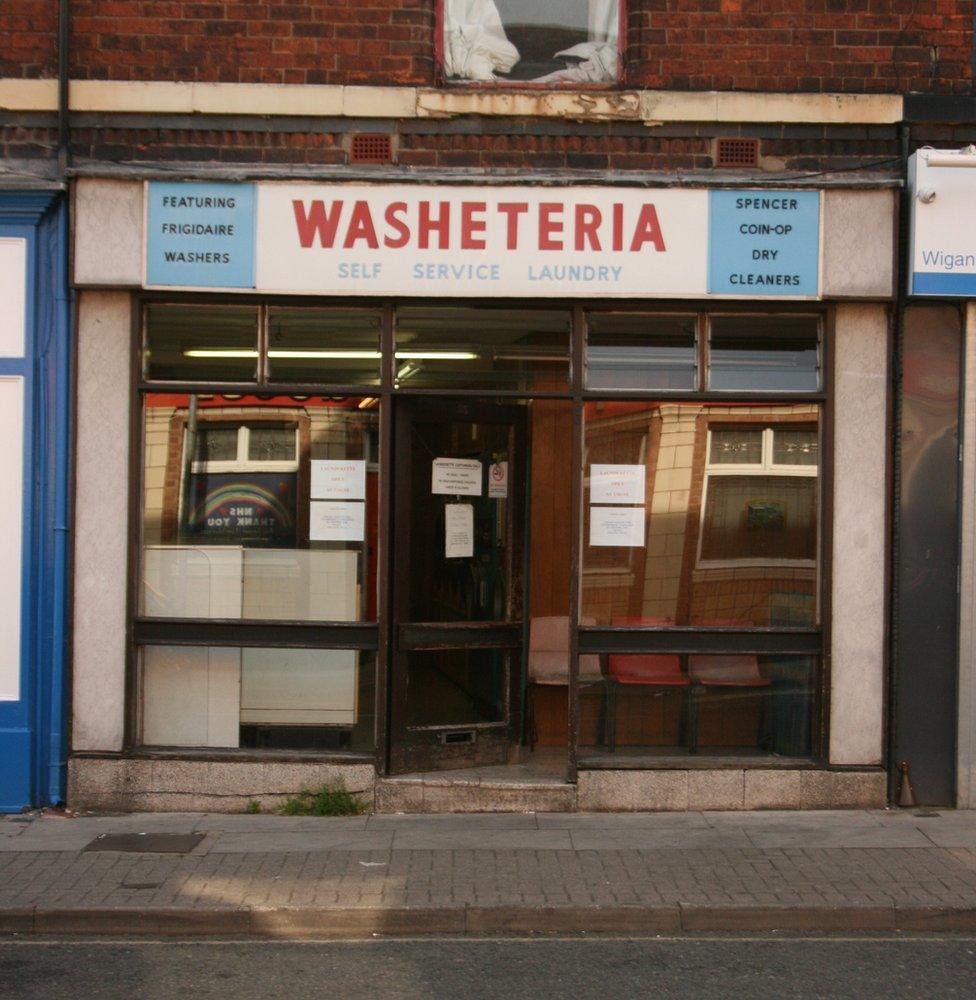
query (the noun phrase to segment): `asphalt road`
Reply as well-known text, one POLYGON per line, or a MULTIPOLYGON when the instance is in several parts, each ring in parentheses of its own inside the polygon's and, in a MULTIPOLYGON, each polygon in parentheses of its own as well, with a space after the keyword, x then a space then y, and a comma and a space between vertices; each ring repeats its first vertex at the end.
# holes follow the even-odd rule
POLYGON ((74 941, 0 940, 0 995, 4 997, 85 1000, 112 998, 163 1000, 186 997, 243 1000, 274 997, 326 997, 341 1000, 400 998, 598 998, 602 1000, 660 996, 670 998, 833 998, 976 997, 976 937, 848 937, 772 938, 765 936, 673 938, 534 938, 376 940, 345 942, 266 942, 74 941))

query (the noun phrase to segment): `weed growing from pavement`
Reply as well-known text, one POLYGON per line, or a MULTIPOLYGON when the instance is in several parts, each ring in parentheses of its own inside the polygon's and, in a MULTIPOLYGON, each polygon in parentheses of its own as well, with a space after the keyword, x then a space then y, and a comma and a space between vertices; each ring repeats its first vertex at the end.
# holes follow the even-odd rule
POLYGON ((288 816, 345 816, 358 815, 364 811, 364 804, 340 782, 325 785, 317 791, 306 790, 299 793, 295 797, 287 799, 281 808, 281 814, 288 816))
POLYGON ((258 800, 252 799, 247 802, 245 809, 245 812, 249 814, 260 814, 262 810, 261 804, 258 800))

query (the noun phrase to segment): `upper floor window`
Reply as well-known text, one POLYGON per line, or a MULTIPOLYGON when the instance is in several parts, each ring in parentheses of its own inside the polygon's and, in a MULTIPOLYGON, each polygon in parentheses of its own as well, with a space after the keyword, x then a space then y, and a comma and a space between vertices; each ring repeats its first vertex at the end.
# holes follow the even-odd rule
POLYGON ((619 79, 621 0, 565 0, 557 4, 549 0, 443 0, 443 68, 446 79, 457 82, 501 82, 558 85, 611 85, 619 79))

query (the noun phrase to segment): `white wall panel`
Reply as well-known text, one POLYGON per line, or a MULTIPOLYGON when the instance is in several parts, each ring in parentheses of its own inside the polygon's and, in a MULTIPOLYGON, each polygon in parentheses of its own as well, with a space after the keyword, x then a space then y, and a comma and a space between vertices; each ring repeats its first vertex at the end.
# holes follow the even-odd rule
POLYGON ((17 701, 20 697, 23 497, 24 381, 22 377, 0 377, 0 425, 3 429, 3 445, 0 451, 0 605, 3 609, 0 619, 0 701, 17 701))

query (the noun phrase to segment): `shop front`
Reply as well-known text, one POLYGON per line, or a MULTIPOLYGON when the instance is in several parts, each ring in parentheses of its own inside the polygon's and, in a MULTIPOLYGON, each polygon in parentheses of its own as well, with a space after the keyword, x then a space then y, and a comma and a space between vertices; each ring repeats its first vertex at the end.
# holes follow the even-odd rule
POLYGON ((69 795, 76 805, 122 808, 238 808, 340 777, 379 809, 650 809, 856 806, 886 801, 884 758, 888 388, 895 192, 887 187, 774 189, 141 182, 89 179, 77 182, 74 281, 80 292, 73 729, 69 795))

